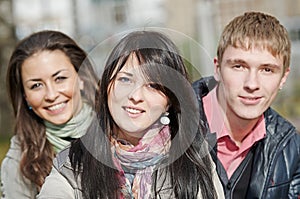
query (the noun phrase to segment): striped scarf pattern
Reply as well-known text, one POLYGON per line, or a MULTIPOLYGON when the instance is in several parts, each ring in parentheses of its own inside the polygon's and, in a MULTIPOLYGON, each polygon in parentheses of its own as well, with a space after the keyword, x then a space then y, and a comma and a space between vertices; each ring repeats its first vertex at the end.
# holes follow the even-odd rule
POLYGON ((157 166, 162 160, 166 158, 170 148, 171 142, 170 138, 171 138, 169 126, 158 127, 160 128, 152 129, 146 133, 136 146, 130 145, 132 144, 122 142, 116 139, 112 138, 111 142, 112 146, 113 159, 115 164, 119 171, 120 180, 123 184, 121 192, 122 194, 121 198, 132 199, 139 199, 150 198, 151 196, 152 174, 157 166))

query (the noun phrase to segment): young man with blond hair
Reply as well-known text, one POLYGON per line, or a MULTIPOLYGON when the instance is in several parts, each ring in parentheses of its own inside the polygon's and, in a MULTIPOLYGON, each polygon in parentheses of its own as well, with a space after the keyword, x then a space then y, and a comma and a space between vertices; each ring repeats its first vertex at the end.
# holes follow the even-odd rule
POLYGON ((193 86, 204 109, 204 115, 207 120, 210 131, 208 139, 212 147, 211 154, 217 166, 217 171, 222 183, 226 198, 261 198, 265 199, 282 198, 300 198, 300 136, 294 126, 270 107, 279 90, 283 88, 290 71, 290 61, 291 45, 287 31, 275 17, 261 12, 248 12, 236 17, 227 25, 223 31, 218 45, 217 56, 214 60, 214 77, 207 77, 194 82, 193 86))

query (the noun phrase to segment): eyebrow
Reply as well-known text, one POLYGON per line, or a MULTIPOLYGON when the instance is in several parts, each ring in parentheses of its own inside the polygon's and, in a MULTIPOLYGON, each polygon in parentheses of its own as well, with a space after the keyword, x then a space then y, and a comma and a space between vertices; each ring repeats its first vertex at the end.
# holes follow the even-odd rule
POLYGON ((240 63, 247 64, 247 62, 241 59, 228 59, 227 61, 226 59, 226 64, 240 63))
MULTIPOLYGON (((66 69, 62 69, 60 70, 59 70, 53 74, 52 73, 51 77, 55 77, 56 76, 60 73, 64 71, 68 71, 66 69)), ((32 78, 34 79, 29 79, 26 81, 24 82, 35 81, 41 81, 41 79, 39 78, 32 78)))
MULTIPOLYGON (((241 59, 228 59, 227 61, 226 59, 226 64, 232 64, 236 63, 247 64, 247 62, 241 59)), ((276 64, 267 63, 265 64, 261 64, 261 66, 276 68, 280 69, 280 66, 276 64)))
POLYGON ((125 71, 120 71, 117 73, 123 73, 128 76, 131 76, 132 78, 133 74, 125 71))

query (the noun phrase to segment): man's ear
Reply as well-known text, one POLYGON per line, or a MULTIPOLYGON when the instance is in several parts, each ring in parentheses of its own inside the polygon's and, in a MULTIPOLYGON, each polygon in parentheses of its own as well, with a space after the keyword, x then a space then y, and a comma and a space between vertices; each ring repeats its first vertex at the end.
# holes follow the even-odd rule
POLYGON ((215 57, 214 60, 214 77, 216 81, 219 81, 220 79, 220 68, 219 61, 217 57, 215 57))
POLYGON ((83 90, 84 88, 84 83, 81 79, 80 77, 79 79, 79 86, 80 90, 83 90))
POLYGON ((282 76, 279 86, 280 91, 283 87, 288 77, 290 71, 290 67, 288 67, 287 69, 286 67, 285 73, 284 71, 283 78, 282 76))

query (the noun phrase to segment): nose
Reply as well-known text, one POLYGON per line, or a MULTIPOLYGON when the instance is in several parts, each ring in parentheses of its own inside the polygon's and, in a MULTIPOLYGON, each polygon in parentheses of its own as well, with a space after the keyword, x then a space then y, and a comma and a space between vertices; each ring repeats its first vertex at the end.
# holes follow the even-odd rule
POLYGON ((255 72, 257 71, 250 71, 246 77, 246 79, 244 83, 244 88, 249 91, 252 92, 259 89, 259 78, 257 73, 255 72))
POLYGON ((140 86, 136 86, 135 88, 131 89, 133 90, 129 93, 128 97, 130 101, 131 100, 134 104, 136 104, 143 101, 144 98, 143 85, 138 85, 140 86))
POLYGON ((46 101, 50 101, 52 102, 56 100, 59 94, 58 90, 55 85, 52 84, 48 84, 47 87, 45 95, 45 99, 46 101))

